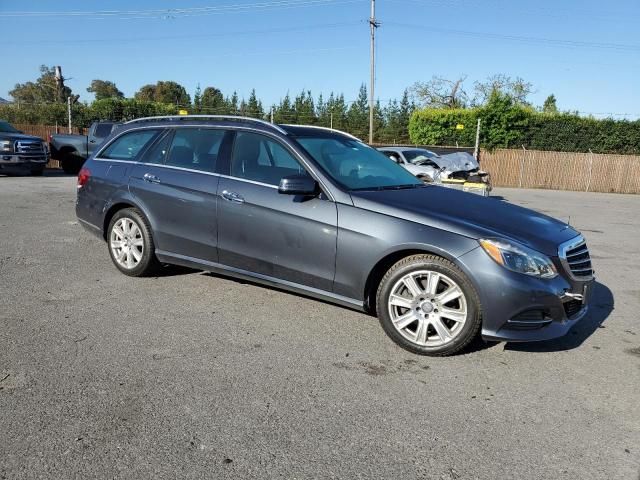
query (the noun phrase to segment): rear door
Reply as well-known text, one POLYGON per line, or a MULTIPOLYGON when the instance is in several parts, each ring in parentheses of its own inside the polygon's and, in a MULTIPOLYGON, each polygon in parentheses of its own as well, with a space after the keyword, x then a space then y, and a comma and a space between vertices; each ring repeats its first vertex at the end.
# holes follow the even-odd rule
POLYGON ((252 132, 238 131, 236 136, 230 162, 229 175, 221 178, 219 187, 218 214, 219 262, 228 266, 328 291, 332 291, 335 268, 337 225, 337 205, 324 194, 312 198, 278 193, 278 185, 281 178, 288 175, 306 173, 304 168, 294 154, 278 140, 269 136, 252 132))
POLYGON ((216 196, 220 177, 215 172, 219 156, 226 154, 230 133, 221 129, 185 126, 169 131, 152 146, 134 169, 129 181, 130 191, 146 209, 153 227, 154 237, 159 254, 171 255, 214 262, 218 260, 217 241, 216 196))

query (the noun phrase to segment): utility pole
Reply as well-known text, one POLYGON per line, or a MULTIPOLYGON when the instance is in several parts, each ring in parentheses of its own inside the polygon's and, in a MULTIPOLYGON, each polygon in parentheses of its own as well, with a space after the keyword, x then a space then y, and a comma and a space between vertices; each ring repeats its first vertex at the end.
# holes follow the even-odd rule
POLYGON ((271 107, 270 118, 270 123, 274 124, 274 106, 271 107))
POLYGON ((482 119, 478 118, 477 123, 476 137, 475 140, 474 157, 477 161, 479 157, 479 144, 480 136, 481 120, 482 119))
POLYGON ((71 107, 71 96, 68 96, 67 98, 68 118, 68 133, 71 134, 72 132, 72 126, 71 107))
POLYGON ((370 91, 369 114, 369 143, 372 144, 374 139, 373 137, 374 127, 374 110, 375 102, 374 104, 375 82, 375 31, 381 25, 376 21, 375 14, 375 0, 371 0, 371 16, 369 20, 371 34, 370 61, 370 91))
POLYGON ((62 74, 62 70, 60 66, 54 66, 54 77, 56 85, 56 102, 63 102, 64 84, 64 78, 62 74))

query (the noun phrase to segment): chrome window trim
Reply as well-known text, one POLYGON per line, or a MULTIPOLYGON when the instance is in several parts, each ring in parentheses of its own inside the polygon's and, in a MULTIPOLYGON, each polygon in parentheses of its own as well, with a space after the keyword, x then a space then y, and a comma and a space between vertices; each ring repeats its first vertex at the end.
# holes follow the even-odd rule
POLYGON ((567 259, 567 251, 572 250, 582 245, 586 245, 586 241, 582 234, 577 236, 561 244, 558 248, 558 255, 561 263, 567 273, 572 280, 579 281, 589 281, 594 278, 593 271, 593 264, 591 260, 590 251, 589 254, 589 260, 591 264, 591 268, 592 274, 587 276, 575 276, 567 259))
POLYGON ((203 128, 222 129, 236 132, 239 131, 247 131, 270 137, 281 145, 294 156, 320 185, 323 192, 329 199, 335 203, 335 198, 331 191, 315 172, 313 166, 301 155, 288 145, 283 143, 281 138, 272 132, 241 125, 236 126, 222 125, 168 125, 143 126, 124 130, 117 135, 101 148, 92 160, 101 161, 148 165, 159 167, 180 169, 197 173, 203 173, 246 182, 277 189, 279 187, 273 185, 233 176, 197 170, 185 169, 181 167, 175 167, 167 165, 154 164, 132 160, 121 160, 101 158, 100 155, 105 149, 124 134, 138 130, 180 128, 203 128))
POLYGON ((279 187, 274 185, 248 179, 221 174, 218 174, 219 177, 242 182, 256 185, 270 188, 278 190, 279 187))

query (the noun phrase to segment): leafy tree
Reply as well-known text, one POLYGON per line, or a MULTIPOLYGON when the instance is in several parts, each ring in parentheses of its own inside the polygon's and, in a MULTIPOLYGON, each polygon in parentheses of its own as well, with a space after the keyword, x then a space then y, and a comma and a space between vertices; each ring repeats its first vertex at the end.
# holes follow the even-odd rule
POLYGON ((190 105, 191 101, 189 96, 183 86, 173 81, 159 81, 154 85, 145 85, 135 94, 134 98, 138 100, 147 101, 152 101, 177 105, 182 106, 190 105))
POLYGON ((352 103, 347 112, 348 129, 352 134, 361 139, 368 139, 369 129, 369 116, 368 97, 366 85, 362 84, 356 101, 352 103))
POLYGON ((474 105, 483 105, 487 103, 495 92, 507 96, 511 98, 516 105, 529 105, 527 98, 533 91, 533 85, 519 77, 513 78, 503 74, 497 74, 489 77, 485 82, 475 82, 474 86, 475 92, 474 105))
POLYGON ((231 97, 226 99, 226 104, 227 114, 235 115, 239 113, 239 109, 238 98, 237 92, 234 91, 231 97))
POLYGON ((435 75, 429 82, 418 82, 413 85, 412 89, 425 108, 446 108, 453 109, 466 107, 469 101, 468 96, 464 88, 465 75, 455 80, 449 80, 435 75))
POLYGON ((333 92, 332 92, 327 103, 327 107, 330 119, 329 119, 334 129, 345 130, 349 130, 347 115, 347 106, 343 94, 335 96, 333 92))
POLYGON ((34 82, 30 81, 22 84, 16 84, 14 88, 9 93, 17 103, 43 103, 66 102, 67 97, 72 96, 74 103, 79 97, 73 95, 71 89, 63 84, 60 92, 56 83, 54 67, 48 67, 42 64, 40 67, 40 77, 34 82))
POLYGON ((310 91, 303 91, 294 99, 294 109, 296 113, 296 118, 299 123, 310 124, 315 124, 317 120, 316 115, 314 101, 310 91))
POLYGON ((545 113, 555 114, 558 113, 557 103, 556 102, 556 98, 554 94, 551 94, 545 99, 542 110, 545 113))
POLYGON ((263 119, 265 116, 264 110, 261 101, 257 99, 255 89, 253 89, 250 94, 247 104, 246 103, 245 115, 256 118, 263 119))
POLYGON ((114 82, 95 79, 91 81, 91 86, 87 88, 87 91, 94 94, 96 100, 100 100, 110 98, 124 98, 124 94, 117 88, 114 82))
POLYGON ((510 146, 518 146, 514 141, 521 137, 521 132, 528 126, 531 109, 525 108, 521 105, 511 96, 496 90, 491 95, 485 106, 480 109, 479 114, 482 120, 481 139, 483 144, 489 149, 498 148, 506 148, 510 146))
POLYGON ((203 113, 210 114, 225 114, 229 113, 227 104, 221 91, 214 87, 206 87, 203 92, 201 98, 201 108, 203 113))
POLYGON ((156 86, 151 84, 147 84, 140 88, 134 95, 134 99, 141 101, 154 101, 155 97, 156 90, 156 86))
POLYGON ((202 94, 200 84, 198 83, 196 87, 196 89, 194 93, 192 109, 197 114, 202 112, 202 94))
POLYGON ((274 109, 274 123, 297 123, 297 115, 290 98, 290 96, 288 92, 283 99, 282 98, 280 102, 274 109))

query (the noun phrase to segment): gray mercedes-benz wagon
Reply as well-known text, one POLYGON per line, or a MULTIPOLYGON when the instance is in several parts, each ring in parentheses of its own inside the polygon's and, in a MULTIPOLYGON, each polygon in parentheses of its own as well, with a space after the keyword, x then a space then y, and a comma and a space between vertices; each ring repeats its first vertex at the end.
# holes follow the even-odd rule
POLYGON ((248 279, 376 314, 389 337, 403 348, 419 354, 446 355, 462 350, 479 333, 486 339, 513 341, 545 340, 563 335, 586 314, 594 274, 584 238, 566 223, 509 203, 423 183, 379 152, 346 133, 318 127, 273 124, 250 118, 217 116, 149 117, 128 122, 112 134, 85 164, 78 177, 77 216, 83 225, 106 241, 112 261, 121 272, 133 276, 152 275, 163 264, 176 264, 248 279))

